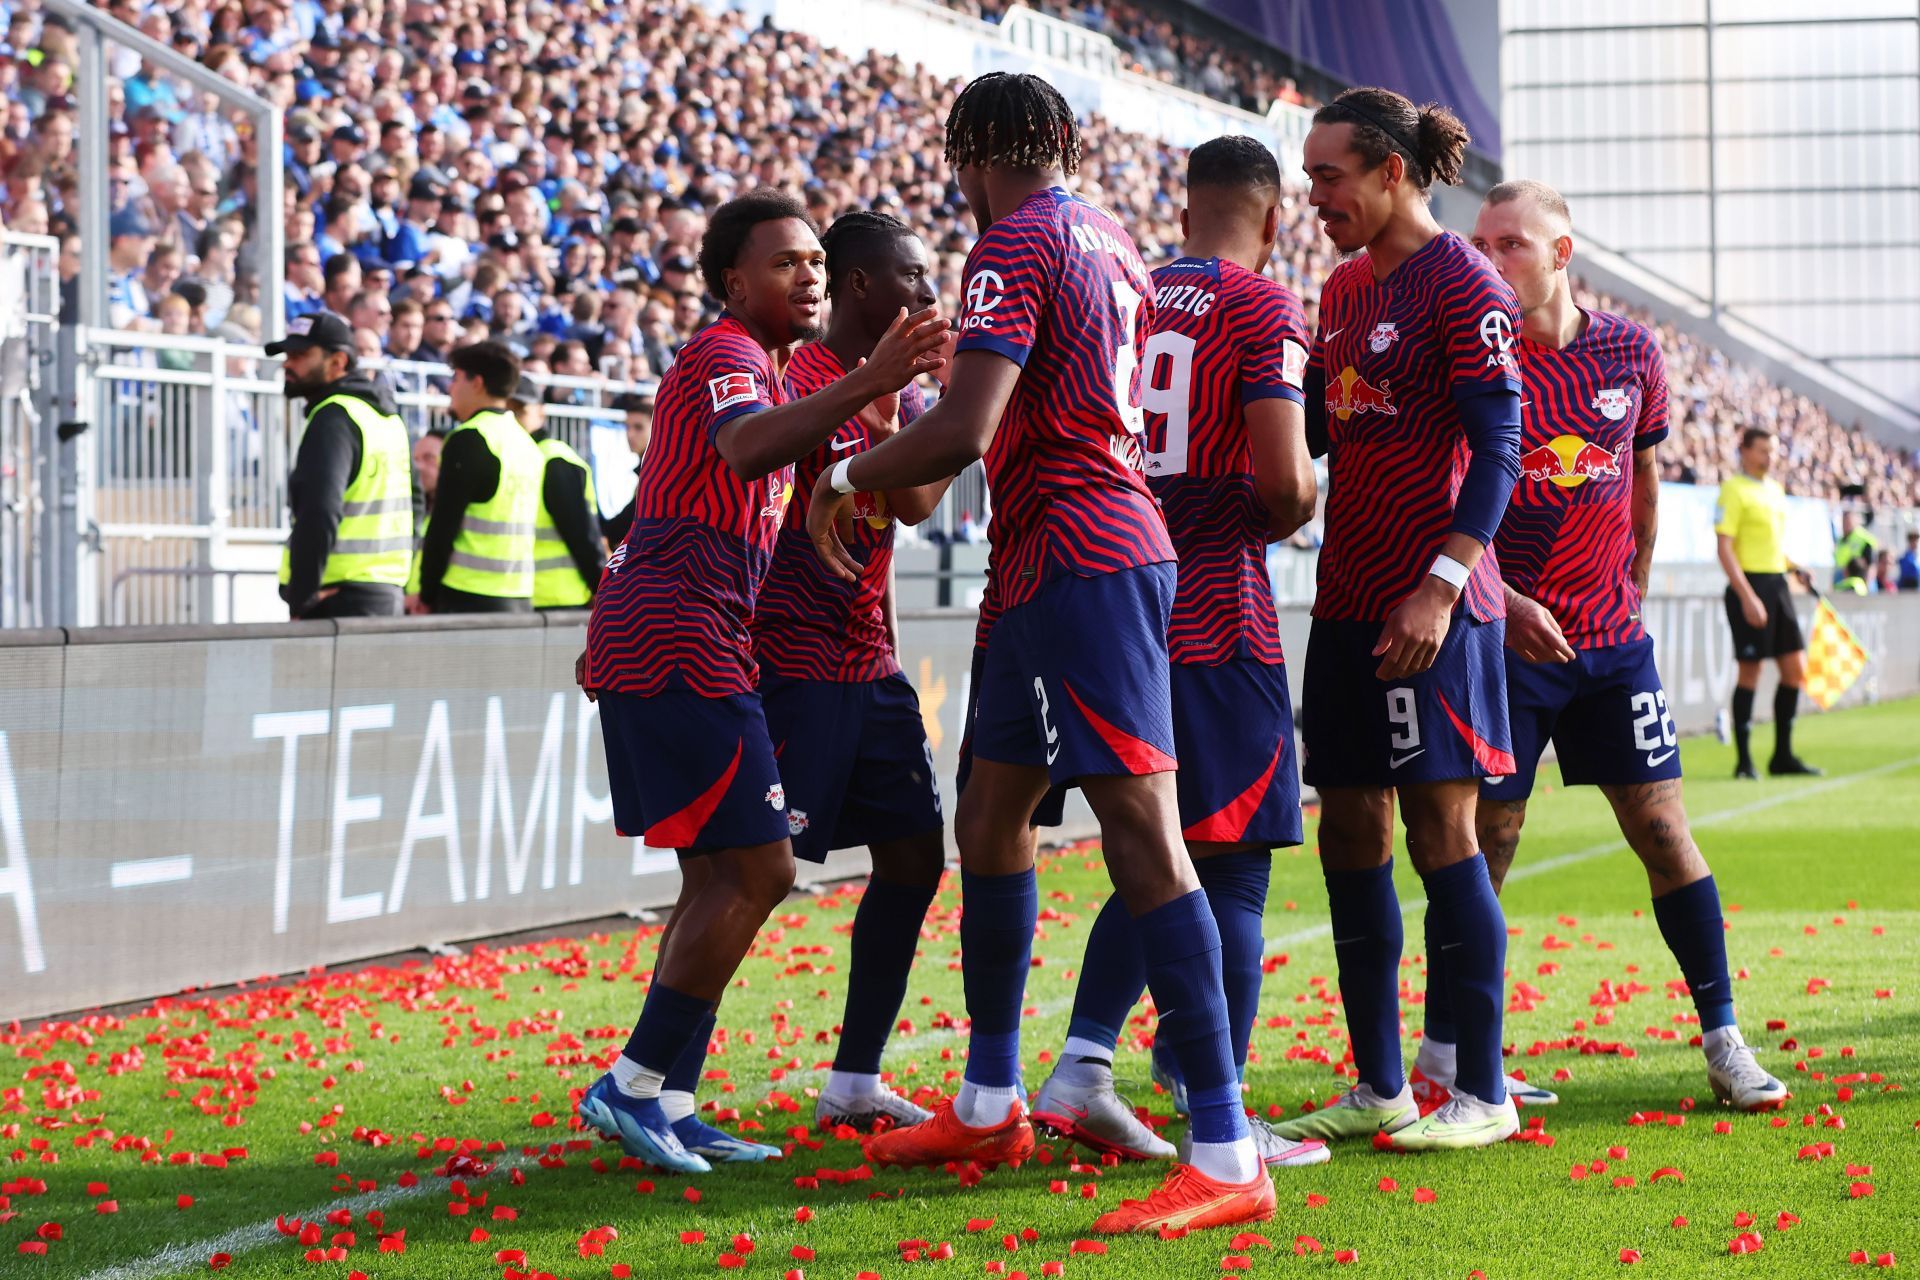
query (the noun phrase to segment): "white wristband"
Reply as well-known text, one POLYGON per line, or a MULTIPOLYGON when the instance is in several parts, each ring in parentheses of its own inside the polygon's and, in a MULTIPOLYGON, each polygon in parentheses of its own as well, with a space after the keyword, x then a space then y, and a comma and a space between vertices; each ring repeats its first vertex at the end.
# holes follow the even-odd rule
POLYGON ((1430 569, 1430 575, 1439 578, 1452 586, 1457 591, 1463 591, 1471 572, 1468 567, 1452 557, 1442 554, 1436 558, 1430 569))
POLYGON ((856 491, 856 487, 849 478, 849 470, 853 458, 848 458, 842 460, 834 466, 830 473, 830 484, 835 491, 842 494, 850 494, 856 491))

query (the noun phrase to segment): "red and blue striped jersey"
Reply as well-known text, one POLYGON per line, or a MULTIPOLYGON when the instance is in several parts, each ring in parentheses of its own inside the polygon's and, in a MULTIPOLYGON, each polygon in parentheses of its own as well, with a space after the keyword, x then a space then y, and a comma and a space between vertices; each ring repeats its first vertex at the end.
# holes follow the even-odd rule
POLYGON ((1562 350, 1521 338, 1520 351, 1526 370, 1528 405, 1523 415, 1521 474, 1496 539, 1502 575, 1516 591, 1546 606, 1576 649, 1618 644, 1645 637, 1638 595, 1630 577, 1635 551, 1631 511, 1634 452, 1657 445, 1668 433, 1669 395, 1663 352, 1655 335, 1643 325, 1606 312, 1590 312, 1581 333, 1562 350))
POLYGON ((711 698, 752 691, 758 679, 747 628, 792 488, 792 466, 746 483, 732 473, 713 442, 720 427, 735 418, 787 401, 770 356, 732 315, 725 313, 685 346, 657 389, 652 441, 639 469, 632 529, 609 561, 594 603, 587 643, 589 688, 643 695, 680 687, 711 698))
MULTIPOLYGON (((881 493, 857 494, 851 532, 842 532, 848 552, 866 567, 858 582, 850 585, 831 574, 818 559, 806 530, 808 503, 821 474, 840 461, 869 447, 868 429, 855 416, 795 468, 793 495, 751 623, 755 658, 763 670, 792 678, 840 682, 873 681, 901 670, 885 626, 882 605, 893 554, 894 524, 881 493)), ((795 400, 818 392, 847 374, 837 357, 820 341, 799 348, 789 361, 785 374, 788 397, 795 400)), ((901 391, 899 417, 903 427, 925 410, 925 397, 916 384, 910 384, 901 391)))
MULTIPOLYGON (((1452 232, 1442 232, 1378 282, 1364 251, 1338 265, 1325 282, 1310 367, 1323 375, 1330 454, 1324 536, 1313 615, 1334 620, 1381 621, 1424 581, 1446 538, 1471 451, 1454 398, 1457 389, 1520 388, 1514 350, 1520 319, 1516 298, 1485 257, 1452 232)), ((1505 616, 1504 593, 1493 547, 1474 568, 1461 601, 1481 621, 1505 616)))
POLYGON ((1180 565, 1168 639, 1172 662, 1211 665, 1239 657, 1276 665, 1284 660, 1266 557, 1268 513, 1255 491, 1244 405, 1276 397, 1300 403, 1309 342, 1302 305, 1290 291, 1273 280, 1221 259, 1181 258, 1154 271, 1154 329, 1144 348, 1142 397, 1148 440, 1146 476, 1161 506, 1180 565))
POLYGON ((1132 238, 1108 212, 1057 187, 1037 192, 982 233, 966 261, 959 351, 990 350, 1020 365, 1023 371, 984 462, 992 499, 990 575, 1000 579, 999 605, 1009 609, 1024 603, 1059 573, 1092 576, 1175 559, 1164 521, 1144 479, 1137 358, 1152 318, 1151 285, 1132 238))

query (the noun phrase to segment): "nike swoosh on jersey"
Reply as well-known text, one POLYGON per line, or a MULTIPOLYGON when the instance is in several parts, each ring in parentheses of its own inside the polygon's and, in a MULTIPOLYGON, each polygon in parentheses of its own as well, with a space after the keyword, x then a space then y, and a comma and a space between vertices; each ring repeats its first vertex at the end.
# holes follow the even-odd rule
POLYGON ((1402 756, 1390 757, 1389 762, 1390 768, 1397 769, 1418 756, 1424 754, 1425 748, 1419 748, 1402 756))
POLYGON ((842 452, 858 446, 861 442, 857 440, 850 440, 845 442, 837 441, 830 442, 830 449, 835 452, 842 452))
POLYGON ((1322 340, 1323 343, 1329 343, 1342 332, 1344 332, 1344 327, 1333 331, 1325 336, 1322 340))

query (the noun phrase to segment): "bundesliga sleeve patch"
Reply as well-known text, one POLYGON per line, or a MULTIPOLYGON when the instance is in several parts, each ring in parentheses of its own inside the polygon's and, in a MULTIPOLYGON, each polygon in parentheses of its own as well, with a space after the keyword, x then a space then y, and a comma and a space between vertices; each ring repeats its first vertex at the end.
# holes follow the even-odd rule
POLYGON ((708 384, 715 414, 738 404, 754 402, 759 399, 752 372, 738 372, 710 379, 708 384))
POLYGON ((1284 382, 1295 389, 1303 389, 1303 378, 1309 354, 1303 344, 1286 338, 1283 342, 1283 353, 1282 374, 1284 382))

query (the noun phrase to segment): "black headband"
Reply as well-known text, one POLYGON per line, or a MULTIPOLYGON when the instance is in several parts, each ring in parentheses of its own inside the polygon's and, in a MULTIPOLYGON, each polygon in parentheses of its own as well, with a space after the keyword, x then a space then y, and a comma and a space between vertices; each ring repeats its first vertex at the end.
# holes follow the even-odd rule
POLYGON ((1380 131, 1405 151, 1408 159, 1425 175, 1426 165, 1419 158, 1419 148, 1406 138, 1402 132, 1368 110, 1351 101, 1337 100, 1333 106, 1357 115, 1380 131))

